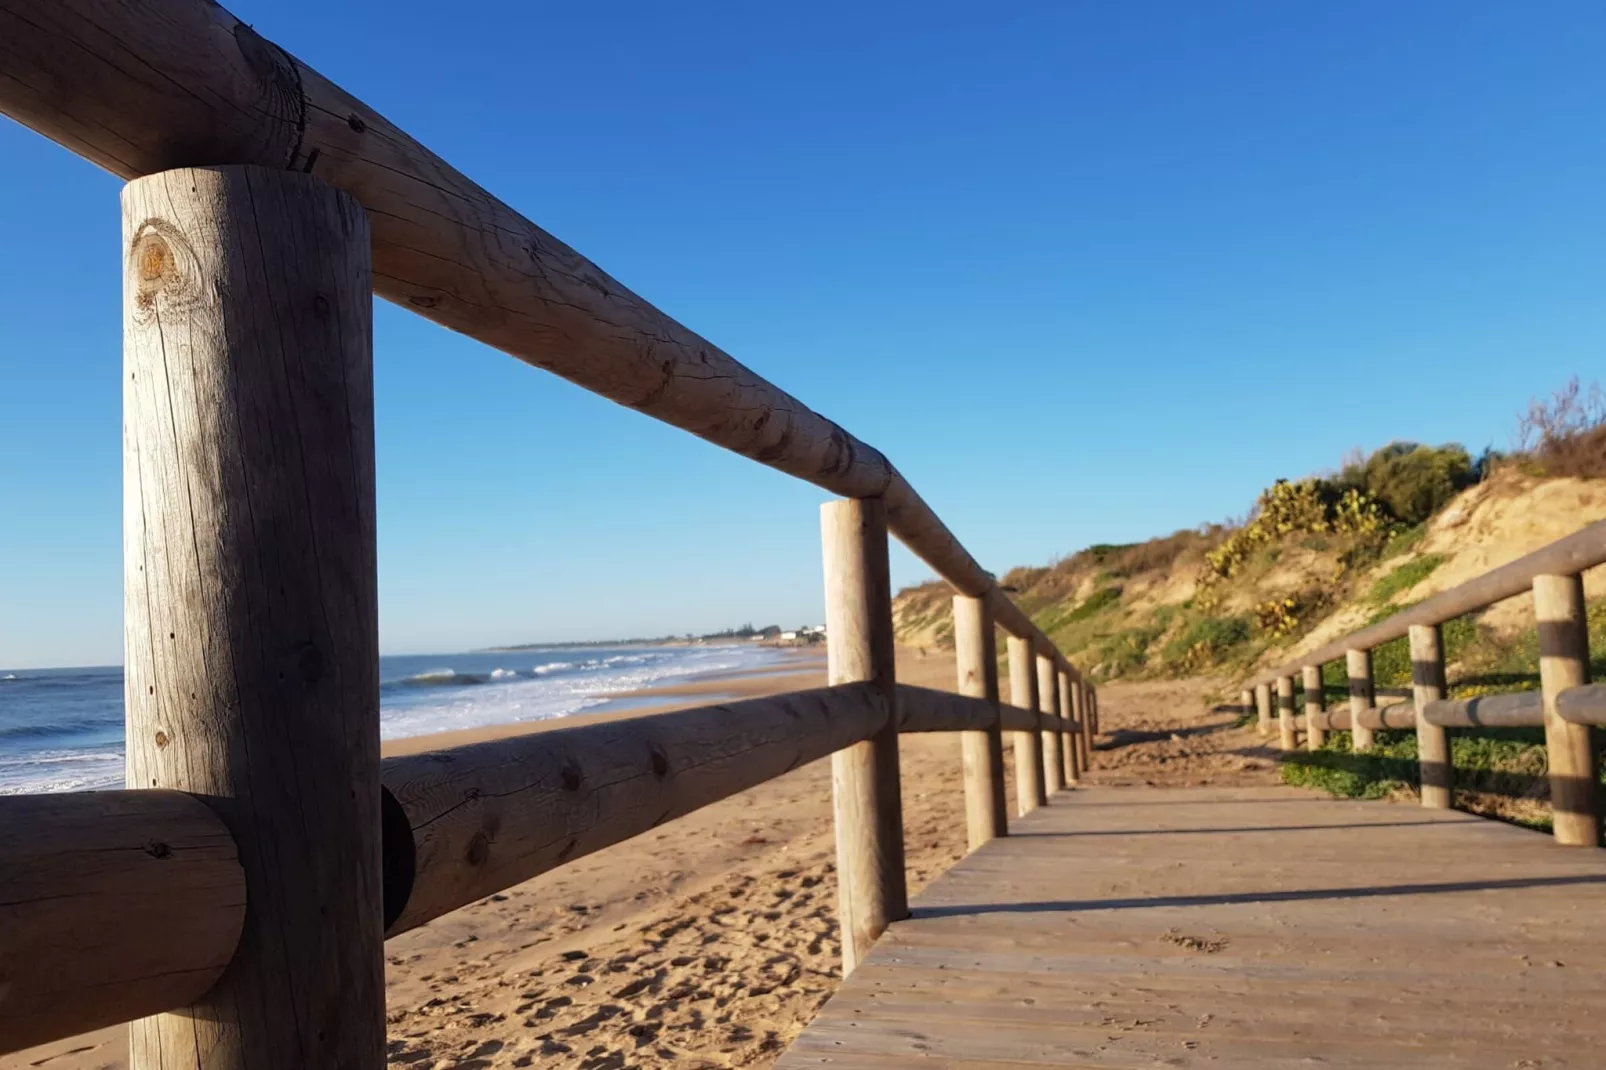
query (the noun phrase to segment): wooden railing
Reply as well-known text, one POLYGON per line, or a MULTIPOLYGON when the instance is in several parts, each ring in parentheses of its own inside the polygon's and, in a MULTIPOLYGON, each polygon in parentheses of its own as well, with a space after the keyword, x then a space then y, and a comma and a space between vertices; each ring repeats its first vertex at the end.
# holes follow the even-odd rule
POLYGON ((1606 687, 1589 684, 1590 654, 1582 573, 1606 561, 1606 521, 1602 521, 1476 578, 1427 599, 1380 622, 1344 636, 1246 682, 1240 698, 1243 710, 1255 710, 1261 736, 1271 736, 1274 698, 1280 748, 1288 752, 1297 748, 1297 732, 1303 727, 1309 749, 1320 749, 1329 730, 1349 730, 1355 752, 1370 750, 1377 729, 1414 729, 1417 736, 1422 804, 1434 808, 1452 807, 1454 780, 1447 728, 1544 727, 1554 835, 1558 843, 1594 847, 1600 843, 1601 815, 1594 727, 1606 725, 1606 687), (1454 700, 1448 699, 1442 625, 1466 613, 1531 592, 1538 633, 1540 690, 1532 692, 1454 700), (1381 644, 1408 636, 1412 678, 1411 700, 1389 705, 1377 703, 1371 653, 1381 644), (1348 708, 1325 710, 1322 665, 1343 658, 1347 664, 1348 708), (1296 719, 1296 675, 1303 691, 1304 720, 1296 719))
POLYGON ((130 181, 123 191, 126 727, 128 791, 0 798, 0 1049, 7 1051, 130 1019, 133 1067, 323 1067, 366 1070, 384 1065, 383 939, 829 754, 832 758, 844 970, 850 971, 888 924, 907 915, 897 733, 958 732, 971 848, 1007 833, 1003 733, 1010 733, 1022 814, 1086 770, 1097 725, 1097 692, 976 562, 885 457, 660 312, 453 169, 373 111, 207 0, 0 0, 0 110, 130 181), (830 686, 819 689, 380 760, 370 312, 374 292, 601 394, 842 496, 822 507, 830 686), (958 695, 896 684, 887 554, 889 529, 954 586, 958 695), (1012 706, 1000 703, 994 625, 1008 632, 1012 706))

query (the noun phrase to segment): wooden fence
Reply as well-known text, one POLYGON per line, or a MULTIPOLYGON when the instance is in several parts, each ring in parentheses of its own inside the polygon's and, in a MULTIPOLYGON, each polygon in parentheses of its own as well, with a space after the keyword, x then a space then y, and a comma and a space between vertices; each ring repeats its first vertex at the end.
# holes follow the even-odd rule
POLYGON ((1329 730, 1350 730, 1355 752, 1370 750, 1379 729, 1415 729, 1418 744, 1422 804, 1434 808, 1451 808, 1454 787, 1448 728, 1544 727, 1554 836, 1561 844, 1597 847, 1601 829, 1597 727, 1606 726, 1606 686, 1589 684, 1590 654, 1582 573, 1606 561, 1606 521, 1601 521, 1488 573, 1425 600, 1382 621, 1342 637, 1246 682, 1240 698, 1243 710, 1255 710, 1261 736, 1271 736, 1274 696, 1280 748, 1294 751, 1302 727, 1310 750, 1320 749, 1329 730), (1540 679, 1539 691, 1455 700, 1448 699, 1442 624, 1505 599, 1531 594, 1537 621, 1540 679), (1377 701, 1371 653, 1381 644, 1408 636, 1412 682, 1410 700, 1385 705, 1377 701), (1322 665, 1341 658, 1347 663, 1348 708, 1325 710, 1322 665), (1296 718, 1295 676, 1303 690, 1304 719, 1296 718))
POLYGON ((887 924, 906 915, 897 733, 958 732, 970 846, 1007 834, 1002 735, 1011 735, 1020 813, 1031 810, 1089 766, 1098 695, 879 453, 690 332, 460 174, 366 106, 207 0, 0 0, 0 110, 129 181, 123 192, 127 791, 0 797, 0 1051, 129 1020, 134 1068, 285 1066, 366 1070, 384 1065, 383 939, 829 754, 832 758, 844 969, 850 971, 887 924), (822 508, 830 686, 821 689, 380 760, 370 316, 374 293, 608 397, 841 496, 822 508), (959 695, 896 684, 887 554, 889 529, 953 586, 959 695), (994 626, 1006 631, 1013 705, 1000 703, 994 626))

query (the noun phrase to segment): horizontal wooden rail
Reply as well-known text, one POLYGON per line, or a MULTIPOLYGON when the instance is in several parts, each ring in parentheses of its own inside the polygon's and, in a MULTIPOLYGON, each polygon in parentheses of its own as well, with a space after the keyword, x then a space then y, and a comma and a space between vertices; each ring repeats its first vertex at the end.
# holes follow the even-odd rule
POLYGON ((1543 697, 1539 690, 1484 696, 1466 699, 1435 701, 1424 705, 1423 716, 1428 723, 1449 728, 1496 727, 1535 727, 1544 725, 1543 697))
POLYGON ((1335 640, 1279 667, 1254 676, 1245 686, 1272 683, 1281 676, 1298 676, 1303 666, 1323 664, 1344 658, 1348 650, 1371 650, 1386 642, 1406 636, 1411 625, 1436 625, 1505 599, 1528 593, 1537 575, 1572 575, 1606 562, 1606 521, 1599 521, 1510 563, 1425 600, 1378 623, 1335 640))
POLYGON ((1606 684, 1588 684, 1563 690, 1557 695, 1556 712, 1561 719, 1573 724, 1606 727, 1606 684))
POLYGON ((983 699, 911 685, 898 684, 897 691, 899 705, 898 720, 900 732, 916 733, 985 730, 997 724, 1000 729, 1008 731, 1056 731, 1073 732, 1080 729, 1074 718, 1063 722, 1056 718, 1006 703, 993 704, 983 699))
MULTIPOLYGON (((1422 716, 1428 723, 1446 728, 1539 727, 1544 724, 1543 697, 1540 691, 1526 691, 1462 699, 1434 701, 1425 705, 1422 716)), ((1558 694, 1557 711, 1563 720, 1582 725, 1606 726, 1606 684, 1593 684, 1568 689, 1558 694)), ((1375 729, 1408 729, 1415 726, 1415 712, 1411 703, 1398 703, 1383 707, 1369 707, 1360 718, 1363 726, 1375 729)), ((1303 730, 1313 723, 1319 730, 1349 730, 1352 726, 1352 716, 1348 709, 1333 709, 1298 720, 1298 727, 1303 730)))
POLYGON ((985 699, 960 695, 949 692, 903 684, 896 687, 899 731, 916 733, 958 731, 984 731, 999 723, 999 707, 985 699))
POLYGON ((1075 671, 882 454, 639 297, 595 264, 480 187, 372 109, 209 0, 0 0, 0 111, 125 179, 188 166, 247 164, 306 172, 353 195, 369 210, 375 293, 395 303, 617 402, 846 498, 884 498, 890 530, 960 593, 987 598, 1000 628, 1036 642, 1070 673, 1075 671))
POLYGON ((191 795, 173 790, 148 790, 0 796, 0 1052, 11 1051, 189 1004, 210 989, 233 956, 245 916, 246 886, 233 838, 213 811, 191 795))
POLYGON ((411 845, 387 844, 387 874, 408 873, 407 864, 393 860, 395 851, 410 845, 413 855, 407 887, 391 882, 397 900, 387 904, 387 937, 406 931, 445 913, 764 782, 872 736, 886 721, 889 712, 873 684, 850 684, 649 716, 578 726, 385 760, 381 778, 411 832, 411 845))
POLYGON ((1375 730, 1412 728, 1415 724, 1415 709, 1411 703, 1395 703, 1385 706, 1372 706, 1356 711, 1345 708, 1336 708, 1298 719, 1297 727, 1308 730, 1313 717, 1316 729, 1327 731, 1340 730, 1352 730, 1358 719, 1361 727, 1375 730))
MULTIPOLYGON (((786 773, 874 735, 886 721, 885 703, 874 684, 857 683, 569 728, 389 759, 382 764, 386 937, 394 936, 462 906, 786 773)), ((212 811, 188 793, 147 790, 0 797, 0 907, 7 915, 0 927, 0 1051, 9 1051, 186 1005, 209 990, 233 955, 244 918, 246 890, 233 839, 212 811), (50 971, 30 968, 48 960, 50 971)), ((991 728, 1069 731, 1061 721, 1023 708, 926 688, 897 685, 900 732, 964 732, 991 728)))

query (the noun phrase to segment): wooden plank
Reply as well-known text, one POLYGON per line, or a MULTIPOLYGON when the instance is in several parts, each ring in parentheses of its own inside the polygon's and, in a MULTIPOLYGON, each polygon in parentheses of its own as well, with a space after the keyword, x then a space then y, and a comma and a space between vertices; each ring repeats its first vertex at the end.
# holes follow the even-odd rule
POLYGON ((1590 923, 1606 883, 1606 862, 1595 853, 1559 850, 1545 836, 1451 811, 1326 799, 1288 789, 1091 788, 1035 811, 926 888, 778 1064, 778 1069, 887 1070, 1005 1066, 1327 1068, 1378 1070, 1410 1065, 1459 1070, 1583 1070, 1606 1044, 1606 993, 1590 980, 1606 970, 1606 936, 1590 923))

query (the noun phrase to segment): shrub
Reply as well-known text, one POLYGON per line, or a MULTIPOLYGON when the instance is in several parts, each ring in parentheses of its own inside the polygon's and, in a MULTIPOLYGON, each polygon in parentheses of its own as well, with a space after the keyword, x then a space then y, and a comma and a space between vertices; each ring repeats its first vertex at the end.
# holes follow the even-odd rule
POLYGON ((1355 490, 1380 502, 1394 519, 1405 525, 1416 525, 1428 519, 1461 491, 1477 481, 1476 467, 1468 451, 1459 444, 1431 447, 1409 442, 1394 442, 1376 451, 1363 461, 1353 461, 1345 466, 1335 482, 1341 487, 1355 490))
POLYGON ((1245 616, 1227 617, 1204 617, 1194 620, 1185 630, 1168 642, 1162 653, 1170 668, 1184 672, 1193 672, 1219 662, 1223 656, 1249 639, 1251 626, 1245 616))
POLYGON ((1231 533, 1220 545, 1205 554, 1206 570, 1201 582, 1207 585, 1237 573, 1256 548, 1272 546, 1291 535, 1321 535, 1329 533, 1360 538, 1369 543, 1393 530, 1388 518, 1379 503, 1357 488, 1339 489, 1336 485, 1321 479, 1308 479, 1295 483, 1280 479, 1261 494, 1251 520, 1231 533))
POLYGON ((1518 448, 1528 462, 1542 474, 1553 477, 1606 478, 1606 397, 1598 383, 1583 391, 1576 376, 1547 401, 1536 399, 1531 402, 1528 411, 1519 421, 1518 448))

